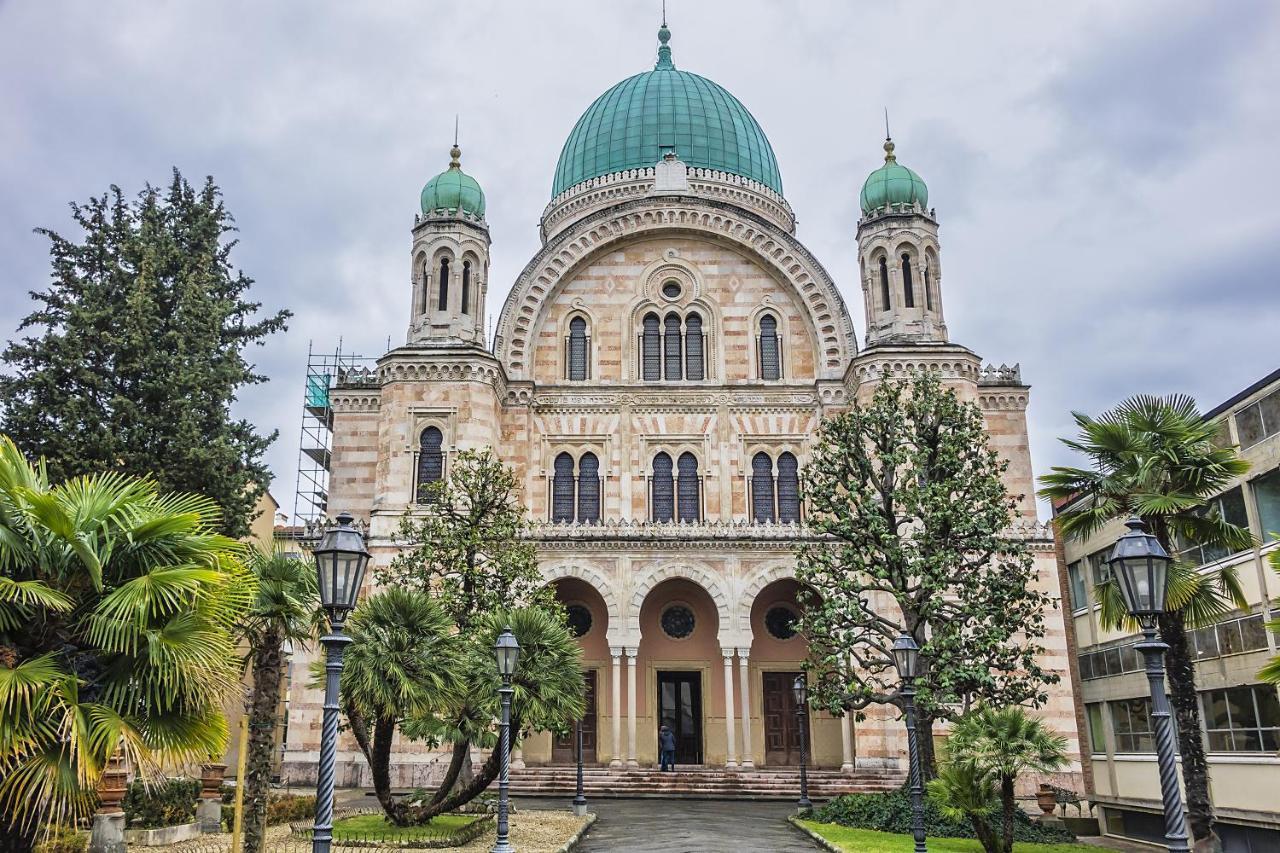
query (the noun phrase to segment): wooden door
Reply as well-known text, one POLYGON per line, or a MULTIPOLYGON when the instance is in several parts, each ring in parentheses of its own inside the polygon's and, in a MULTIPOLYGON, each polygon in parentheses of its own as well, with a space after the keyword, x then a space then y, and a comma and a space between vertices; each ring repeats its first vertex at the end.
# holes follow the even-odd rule
POLYGON ((659 725, 666 724, 676 737, 676 763, 683 765, 699 765, 703 763, 701 688, 701 673, 694 671, 659 671, 658 676, 658 693, 659 725))
POLYGON ((798 766, 800 762, 800 732, 793 692, 793 683, 799 672, 765 672, 763 676, 763 701, 765 748, 765 762, 767 766, 798 766))
MULTIPOLYGON (((586 712, 581 722, 583 746, 583 764, 597 764, 597 726, 596 681, 597 672, 593 670, 584 670, 586 689, 585 700, 586 712)), ((568 734, 554 739, 552 747, 552 764, 576 764, 576 734, 572 724, 568 734)))

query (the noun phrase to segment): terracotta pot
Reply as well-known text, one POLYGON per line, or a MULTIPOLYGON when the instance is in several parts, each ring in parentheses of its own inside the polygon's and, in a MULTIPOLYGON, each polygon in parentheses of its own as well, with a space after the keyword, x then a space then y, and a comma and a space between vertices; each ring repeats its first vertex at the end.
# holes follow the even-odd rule
POLYGON ((96 788, 99 799, 99 812, 119 812, 121 804, 126 792, 127 784, 127 772, 120 756, 118 752, 109 759, 96 788))
POLYGON ((221 787, 225 778, 226 764, 214 763, 201 764, 201 778, 202 788, 200 798, 221 798, 221 787))
POLYGON ((1050 785, 1046 783, 1041 783, 1035 796, 1037 803, 1045 815, 1052 815, 1057 805, 1055 792, 1050 785))

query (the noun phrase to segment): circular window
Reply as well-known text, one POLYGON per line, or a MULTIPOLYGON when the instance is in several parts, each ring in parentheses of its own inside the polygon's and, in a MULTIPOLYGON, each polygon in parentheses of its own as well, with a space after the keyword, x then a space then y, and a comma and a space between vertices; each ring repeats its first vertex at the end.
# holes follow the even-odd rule
POLYGON ((680 284, 674 280, 668 280, 663 284, 661 292, 664 297, 671 300, 677 299, 681 295, 682 289, 680 284))
POLYGON ((797 635, 795 624, 798 618, 797 614, 788 607, 779 605, 770 608, 765 615, 765 626, 771 636, 780 640, 788 640, 797 635))
POLYGON ((590 631, 593 622, 590 610, 582 604, 570 604, 566 609, 568 627, 575 638, 582 637, 590 631))
POLYGON ((674 604, 663 611, 660 620, 662 630, 670 637, 674 639, 684 639, 691 635, 695 626, 695 618, 693 612, 686 605, 674 604))

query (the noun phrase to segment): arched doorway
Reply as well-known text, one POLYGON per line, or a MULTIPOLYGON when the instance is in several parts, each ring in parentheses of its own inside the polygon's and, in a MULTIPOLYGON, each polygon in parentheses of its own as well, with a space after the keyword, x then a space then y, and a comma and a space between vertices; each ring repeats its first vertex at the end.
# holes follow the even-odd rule
POLYGON ((720 660, 718 609, 710 594, 699 584, 685 578, 671 578, 655 586, 645 597, 639 613, 640 640, 639 663, 646 676, 648 690, 637 690, 638 712, 647 723, 643 751, 648 761, 657 760, 657 728, 666 724, 676 736, 676 764, 685 766, 707 764, 709 748, 718 731, 719 736, 710 752, 718 752, 723 741, 725 699, 722 685, 715 677, 714 665, 720 660))
MULTIPOLYGON (((601 744, 601 738, 609 735, 602 732, 600 721, 604 715, 603 690, 606 663, 610 654, 607 639, 609 623, 608 607, 600 592, 588 582, 574 577, 565 577, 552 582, 556 598, 565 608, 570 630, 575 634, 582 650, 586 711, 581 721, 584 764, 597 765, 611 744, 601 744)), ((550 759, 552 764, 568 765, 576 763, 576 729, 571 725, 569 732, 551 738, 550 759)))
MULTIPOLYGON (((784 578, 768 584, 757 595, 752 604, 750 617, 753 639, 750 656, 759 672, 760 698, 764 766, 799 766, 801 747, 801 718, 797 715, 793 692, 794 679, 801 674, 808 649, 805 639, 796 632, 796 624, 802 609, 803 589, 794 579, 784 578)), ((807 715, 804 720, 808 728, 805 735, 810 746, 814 744, 810 719, 807 715)))

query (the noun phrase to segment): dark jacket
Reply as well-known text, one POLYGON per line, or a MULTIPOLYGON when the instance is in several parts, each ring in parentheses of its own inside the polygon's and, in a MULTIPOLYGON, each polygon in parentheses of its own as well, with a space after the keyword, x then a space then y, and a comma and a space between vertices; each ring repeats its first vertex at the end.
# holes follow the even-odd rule
POLYGON ((674 752, 676 749, 676 740, 674 735, 670 730, 660 731, 658 736, 660 750, 674 752))

